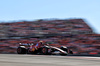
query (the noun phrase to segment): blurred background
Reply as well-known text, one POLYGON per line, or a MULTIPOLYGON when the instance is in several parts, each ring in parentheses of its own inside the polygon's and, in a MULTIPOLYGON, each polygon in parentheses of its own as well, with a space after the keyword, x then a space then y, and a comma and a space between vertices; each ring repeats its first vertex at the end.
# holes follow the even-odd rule
POLYGON ((37 40, 42 40, 46 42, 48 42, 53 46, 61 46, 63 45, 68 47, 74 51, 74 54, 100 54, 100 32, 99 28, 100 21, 99 17, 100 17, 99 13, 100 11, 99 5, 100 1, 98 0, 76 0, 37 0, 0 0, 0 53, 16 53, 16 49, 18 45, 18 43, 37 43, 37 40))

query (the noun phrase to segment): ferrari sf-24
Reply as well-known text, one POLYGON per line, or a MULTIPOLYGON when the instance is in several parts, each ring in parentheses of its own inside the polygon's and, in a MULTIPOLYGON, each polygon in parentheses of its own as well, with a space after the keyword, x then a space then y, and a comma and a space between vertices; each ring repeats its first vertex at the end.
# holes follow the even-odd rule
POLYGON ((49 44, 45 44, 39 48, 38 49, 34 47, 36 45, 34 44, 29 44, 25 43, 27 44, 21 43, 19 43, 19 45, 17 49, 17 53, 20 54, 33 54, 46 55, 63 55, 64 56, 69 54, 73 54, 73 51, 69 49, 67 48, 69 47, 64 46, 58 47, 50 46, 49 44))

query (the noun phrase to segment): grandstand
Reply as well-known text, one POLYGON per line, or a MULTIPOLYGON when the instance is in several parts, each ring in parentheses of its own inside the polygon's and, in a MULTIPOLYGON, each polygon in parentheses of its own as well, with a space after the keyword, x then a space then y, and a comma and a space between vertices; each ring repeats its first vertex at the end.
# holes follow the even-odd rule
POLYGON ((32 43, 32 42, 36 43, 37 40, 43 40, 47 42, 51 42, 51 45, 55 46, 59 46, 58 47, 62 45, 68 46, 69 48, 73 50, 75 54, 100 54, 100 34, 98 34, 94 33, 94 32, 90 26, 82 19, 64 19, 60 20, 62 19, 52 20, 48 20, 40 19, 42 20, 30 21, 25 21, 9 23, 0 23, 0 38, 1 36, 0 41, 1 39, 0 44, 0 53, 16 53, 16 49, 18 45, 18 43, 22 42, 25 43, 32 43))

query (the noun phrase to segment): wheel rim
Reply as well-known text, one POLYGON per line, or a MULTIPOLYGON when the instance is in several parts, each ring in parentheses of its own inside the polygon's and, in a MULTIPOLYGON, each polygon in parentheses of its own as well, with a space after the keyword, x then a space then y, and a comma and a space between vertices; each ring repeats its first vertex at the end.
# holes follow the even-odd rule
POLYGON ((43 47, 42 52, 45 53, 46 51, 45 47, 44 49, 43 47))

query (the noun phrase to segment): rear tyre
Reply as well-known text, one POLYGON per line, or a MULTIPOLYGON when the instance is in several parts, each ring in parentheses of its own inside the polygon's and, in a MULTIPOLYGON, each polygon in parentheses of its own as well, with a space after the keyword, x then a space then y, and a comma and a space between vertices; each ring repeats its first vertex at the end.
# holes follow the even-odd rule
POLYGON ((20 54, 26 54, 26 52, 27 52, 25 48, 18 47, 17 49, 17 53, 20 54))

